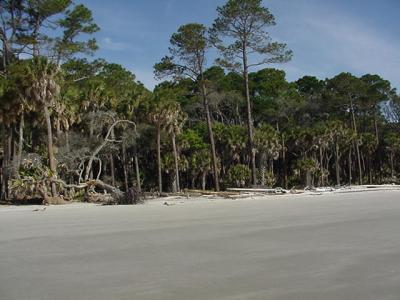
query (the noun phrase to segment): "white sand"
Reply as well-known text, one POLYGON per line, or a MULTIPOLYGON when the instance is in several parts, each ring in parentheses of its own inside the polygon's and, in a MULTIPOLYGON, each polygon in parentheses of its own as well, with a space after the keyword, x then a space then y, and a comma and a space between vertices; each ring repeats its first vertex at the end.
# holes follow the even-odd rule
POLYGON ((0 207, 0 300, 7 300, 160 299, 188 300, 207 299, 325 299, 346 299, 363 300, 400 299, 400 191, 365 193, 255 197, 251 199, 233 200, 209 198, 195 199, 163 199, 150 202, 143 206, 109 207, 80 204, 48 207, 45 211, 32 211, 41 207, 0 207))

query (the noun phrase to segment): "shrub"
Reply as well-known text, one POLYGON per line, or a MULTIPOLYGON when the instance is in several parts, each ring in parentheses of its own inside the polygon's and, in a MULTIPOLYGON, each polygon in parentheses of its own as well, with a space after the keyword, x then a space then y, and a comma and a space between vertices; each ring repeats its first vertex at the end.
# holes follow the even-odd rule
POLYGON ((240 188, 245 187, 250 182, 251 176, 251 172, 250 170, 247 166, 239 164, 232 167, 231 167, 227 173, 227 179, 226 177, 227 184, 233 187, 240 188))

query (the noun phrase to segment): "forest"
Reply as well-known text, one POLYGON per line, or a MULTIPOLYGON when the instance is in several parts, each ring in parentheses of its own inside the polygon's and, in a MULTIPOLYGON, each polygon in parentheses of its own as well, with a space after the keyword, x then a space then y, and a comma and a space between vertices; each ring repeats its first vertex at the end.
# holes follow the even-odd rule
POLYGON ((235 187, 277 187, 281 188, 400 183, 400 96, 390 82, 375 73, 357 76, 347 72, 322 80, 313 76, 305 76, 293 82, 287 81, 285 72, 279 69, 279 64, 289 64, 294 54, 288 45, 274 40, 269 33, 270 27, 277 25, 273 14, 258 0, 227 0, 223 6, 216 8, 216 20, 209 26, 197 23, 183 24, 171 36, 169 45, 165 45, 165 58, 154 58, 154 75, 160 82, 151 92, 124 66, 92 57, 99 46, 93 36, 99 29, 89 8, 69 0, 0 0, 0 165, 0 192, 2 202, 24 203, 36 199, 50 203, 65 200, 95 201, 99 197, 108 197, 120 204, 134 203, 141 193, 177 193, 187 190, 224 190, 235 187))

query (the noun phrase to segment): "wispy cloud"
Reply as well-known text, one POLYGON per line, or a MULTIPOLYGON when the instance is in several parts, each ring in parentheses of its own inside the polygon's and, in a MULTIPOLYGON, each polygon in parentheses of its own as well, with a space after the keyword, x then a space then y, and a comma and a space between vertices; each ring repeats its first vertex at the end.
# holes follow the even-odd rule
POLYGON ((168 0, 166 3, 164 12, 165 16, 169 16, 171 14, 173 7, 175 3, 175 0, 168 0))
POLYGON ((106 37, 102 39, 100 45, 103 49, 114 51, 120 51, 124 50, 128 48, 128 46, 126 43, 122 42, 118 42, 114 41, 110 38, 108 37, 106 37))
POLYGON ((321 35, 326 36, 324 40, 324 49, 328 58, 330 58, 332 63, 349 68, 358 73, 377 73, 388 79, 392 80, 395 84, 400 85, 398 74, 400 67, 400 43, 395 40, 386 38, 379 32, 362 22, 358 20, 343 17, 339 18, 313 18, 308 21, 311 27, 321 35))
MULTIPOLYGON (((400 88, 400 77, 398 73, 400 66, 400 54, 399 23, 396 13, 400 7, 399 0, 364 1, 369 5, 358 5, 363 1, 355 0, 351 1, 345 0, 326 1, 320 0, 265 0, 264 3, 277 18, 277 25, 268 29, 275 40, 287 43, 289 48, 294 51, 294 59, 289 63, 270 66, 286 70, 289 80, 295 80, 305 75, 313 75, 323 79, 332 77, 343 71, 349 71, 359 76, 368 73, 375 73, 391 81, 394 86, 400 88)), ((127 1, 124 6, 116 7, 112 1, 80 0, 90 7, 94 7, 95 16, 102 30, 97 36, 100 44, 99 56, 124 65, 137 74, 138 79, 151 88, 155 83, 152 72, 152 65, 166 54, 170 36, 182 24, 190 22, 200 22, 210 25, 216 15, 215 8, 224 4, 227 0, 203 0, 199 1, 177 0, 127 1), (113 10, 113 18, 108 17, 111 10, 113 10)), ((215 56, 211 55, 209 60, 210 64, 215 56)))
POLYGON ((274 2, 282 21, 277 25, 278 32, 294 51, 294 58, 292 62, 278 67, 285 69, 290 80, 296 80, 298 76, 309 75, 314 75, 322 78, 331 77, 340 72, 347 71, 359 76, 368 73, 375 73, 391 81, 394 87, 400 88, 400 78, 397 73, 400 68, 400 40, 394 35, 392 30, 388 30, 380 23, 372 22, 365 16, 373 12, 365 10, 359 13, 350 9, 351 5, 346 2, 336 2, 322 3, 318 1, 299 0, 295 3, 289 2, 274 2))

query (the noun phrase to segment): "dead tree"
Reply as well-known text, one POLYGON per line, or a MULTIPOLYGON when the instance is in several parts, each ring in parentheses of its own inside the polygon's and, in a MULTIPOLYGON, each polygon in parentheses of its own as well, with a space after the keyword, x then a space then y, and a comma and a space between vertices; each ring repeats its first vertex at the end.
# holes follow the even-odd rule
POLYGON ((86 168, 84 180, 87 181, 89 180, 91 170, 92 170, 93 161, 94 161, 100 152, 108 143, 111 143, 120 142, 113 139, 109 139, 112 134, 115 127, 120 124, 126 123, 132 125, 136 128, 136 124, 134 122, 127 120, 118 120, 113 123, 110 127, 104 140, 95 150, 92 154, 90 158, 86 168))

